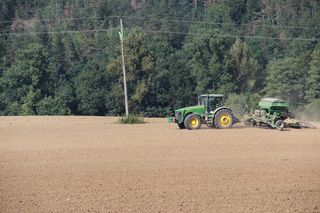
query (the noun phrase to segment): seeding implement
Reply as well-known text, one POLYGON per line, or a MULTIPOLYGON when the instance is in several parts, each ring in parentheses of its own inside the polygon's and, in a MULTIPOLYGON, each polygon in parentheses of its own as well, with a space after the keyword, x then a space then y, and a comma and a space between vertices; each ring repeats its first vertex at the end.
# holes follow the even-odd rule
POLYGON ((289 110, 289 103, 280 99, 272 98, 263 98, 259 103, 259 109, 255 110, 254 114, 246 115, 244 117, 244 121, 246 125, 256 127, 264 127, 278 129, 282 131, 285 128, 316 128, 307 122, 294 119, 289 110))

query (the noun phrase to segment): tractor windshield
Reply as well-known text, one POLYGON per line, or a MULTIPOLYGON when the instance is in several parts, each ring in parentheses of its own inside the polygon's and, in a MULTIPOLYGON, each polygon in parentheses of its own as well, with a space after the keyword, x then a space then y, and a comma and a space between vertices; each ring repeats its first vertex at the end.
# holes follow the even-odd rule
POLYGON ((208 104, 208 98, 203 96, 201 96, 200 101, 200 105, 202 105, 207 106, 208 104))
POLYGON ((205 106, 205 107, 208 111, 212 111, 217 108, 223 105, 223 97, 207 96, 201 96, 200 103, 200 104, 205 106))
POLYGON ((223 105, 222 102, 222 97, 210 97, 209 100, 209 106, 210 110, 213 110, 223 105))

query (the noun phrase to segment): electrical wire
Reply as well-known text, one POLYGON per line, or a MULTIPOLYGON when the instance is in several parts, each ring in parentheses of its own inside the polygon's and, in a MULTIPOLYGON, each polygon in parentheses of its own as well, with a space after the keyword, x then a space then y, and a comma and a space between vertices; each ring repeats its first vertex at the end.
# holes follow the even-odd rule
POLYGON ((72 21, 89 20, 105 19, 114 18, 120 18, 123 16, 107 16, 103 17, 90 17, 66 18, 48 19, 34 19, 16 20, 0 20, 0 23, 17 23, 30 21, 35 22, 57 22, 72 21))
POLYGON ((167 34, 190 35, 194 35, 196 36, 207 35, 211 35, 215 37, 237 38, 256 39, 261 39, 280 40, 288 40, 307 41, 320 41, 320 38, 301 38, 295 37, 297 38, 289 37, 279 38, 275 37, 261 36, 254 36, 236 35, 219 35, 211 33, 200 33, 188 32, 170 31, 151 30, 145 30, 145 29, 141 31, 152 33, 167 34))
MULTIPOLYGON (((272 25, 254 24, 244 24, 238 25, 234 23, 213 22, 209 21, 208 22, 204 21, 193 21, 174 19, 159 19, 151 17, 152 18, 149 17, 148 21, 170 22, 182 23, 199 24, 218 25, 235 26, 239 27, 240 26, 256 27, 275 28, 295 29, 320 29, 320 27, 316 27, 298 26, 288 26, 272 25)), ((119 16, 120 18, 133 19, 146 20, 146 18, 142 17, 123 16, 119 16)))
MULTIPOLYGON (((236 38, 253 39, 257 39, 278 40, 285 40, 304 41, 320 41, 320 38, 307 38, 291 37, 277 38, 279 37, 258 36, 235 35, 219 35, 212 33, 200 33, 192 32, 170 31, 154 30, 146 29, 140 29, 140 31, 148 33, 157 34, 167 34, 186 35, 199 36, 203 35, 207 35, 216 37, 231 38, 236 38)), ((92 33, 99 32, 116 31, 120 29, 114 28, 110 28, 108 29, 103 29, 87 30, 83 30, 61 31, 36 32, 14 33, 4 33, 0 34, 0 37, 7 36, 20 36, 29 35, 58 34, 64 34, 85 33, 92 33)), ((131 30, 127 30, 125 31, 129 31, 131 30)))
POLYGON ((216 25, 233 26, 240 27, 238 26, 255 27, 272 28, 293 29, 320 29, 320 27, 297 26, 287 26, 275 25, 253 24, 244 24, 238 25, 234 23, 213 22, 211 21, 205 22, 207 21, 194 21, 175 19, 163 19, 155 18, 152 16, 143 17, 133 16, 116 15, 112 16, 92 17, 85 17, 69 18, 47 19, 40 19, 18 20, 0 20, 0 23, 17 23, 21 22, 21 23, 29 21, 36 22, 57 22, 72 21, 93 20, 103 20, 119 18, 128 19, 133 19, 147 21, 169 22, 188 24, 199 24, 216 25))
POLYGON ((56 31, 46 31, 38 32, 40 31, 30 32, 12 33, 0 33, 0 37, 7 36, 16 36, 31 35, 35 35, 58 34, 66 34, 83 33, 88 33, 101 32, 114 31, 119 30, 114 28, 110 28, 108 29, 102 29, 84 30, 74 30, 56 31))

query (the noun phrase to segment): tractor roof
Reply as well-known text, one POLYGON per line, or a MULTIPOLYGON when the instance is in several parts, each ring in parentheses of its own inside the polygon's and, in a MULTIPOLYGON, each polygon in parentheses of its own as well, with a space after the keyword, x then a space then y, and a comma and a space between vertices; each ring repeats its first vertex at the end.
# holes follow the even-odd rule
POLYGON ((259 103, 259 106, 262 108, 266 109, 275 108, 287 108, 288 106, 288 102, 280 99, 274 98, 266 98, 262 99, 259 103))
POLYGON ((224 95, 220 94, 202 94, 201 97, 224 97, 224 95))

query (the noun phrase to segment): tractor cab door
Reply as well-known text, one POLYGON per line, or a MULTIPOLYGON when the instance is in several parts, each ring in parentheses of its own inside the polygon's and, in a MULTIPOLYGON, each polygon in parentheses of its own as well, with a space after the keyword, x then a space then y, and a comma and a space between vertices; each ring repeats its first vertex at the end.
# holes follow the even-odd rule
POLYGON ((201 95, 200 100, 201 105, 205 105, 204 106, 207 114, 208 113, 211 111, 209 105, 210 107, 210 103, 209 98, 208 96, 202 96, 201 95))
POLYGON ((219 107, 223 106, 223 105, 222 101, 223 103, 222 97, 209 97, 208 102, 208 108, 207 106, 208 112, 209 112, 213 111, 219 107))

